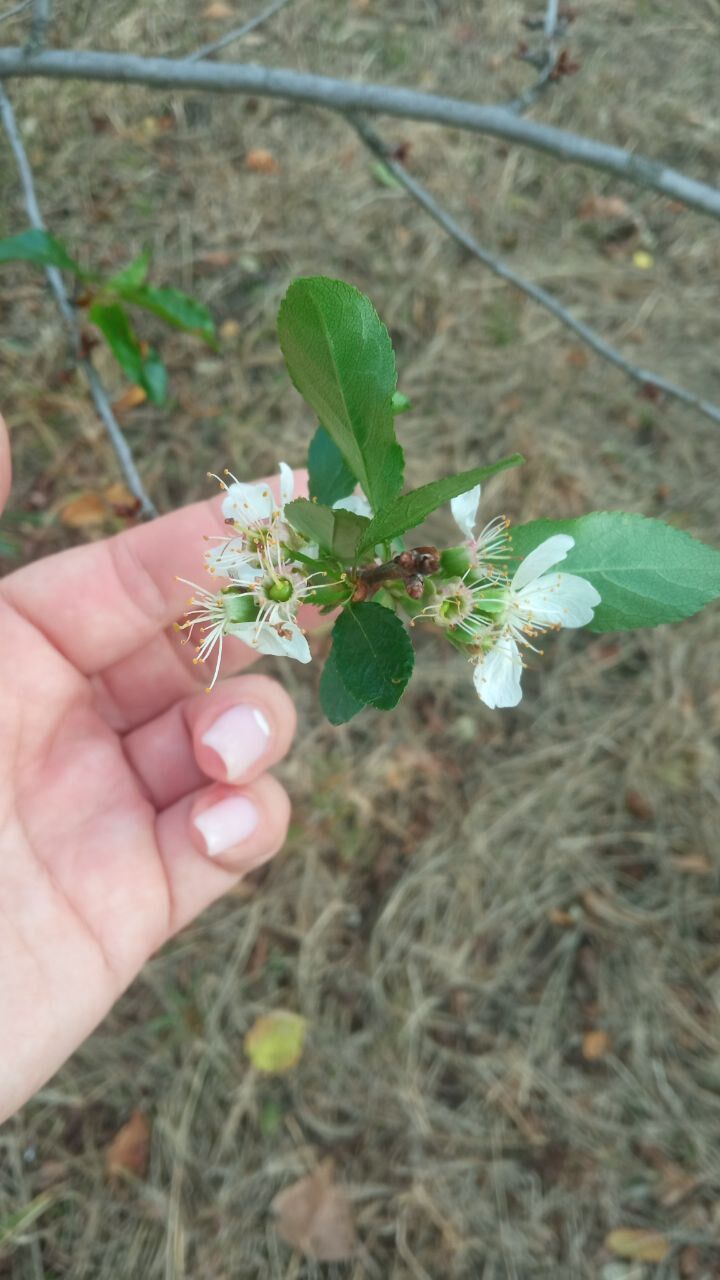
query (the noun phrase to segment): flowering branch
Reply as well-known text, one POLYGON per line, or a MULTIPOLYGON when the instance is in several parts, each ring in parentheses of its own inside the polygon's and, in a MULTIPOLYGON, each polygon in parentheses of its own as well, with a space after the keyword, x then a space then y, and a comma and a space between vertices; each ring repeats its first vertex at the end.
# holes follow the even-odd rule
POLYGON ((313 104, 338 112, 364 112, 427 121, 498 137, 550 154, 561 160, 595 168, 677 200, 720 220, 720 190, 649 158, 568 131, 525 119, 504 107, 481 104, 395 87, 360 83, 259 65, 171 59, 92 51, 52 50, 28 58, 20 48, 1 48, 0 53, 0 78, 33 76, 142 84, 158 88, 172 87, 263 96, 313 104))
MULTIPOLYGON (((75 360, 85 376, 98 413, 104 424, 129 488, 140 504, 141 515, 150 518, 157 515, 157 510, 144 488, 129 446, 112 410, 107 394, 90 358, 81 352, 80 335, 74 310, 66 291, 60 271, 55 266, 47 266, 46 271, 47 278, 68 332, 75 360)), ((45 230, 44 222, 37 200, 31 168, 17 125, 12 105, 0 82, 0 117, 14 155, 25 199, 25 204, 31 226, 39 230, 45 230)))
POLYGON ((495 274, 520 290, 553 315, 599 355, 646 389, 655 389, 695 409, 715 422, 720 422, 720 407, 658 374, 635 365, 604 339, 592 328, 576 317, 548 291, 518 274, 515 270, 477 242, 393 156, 390 150, 376 132, 360 117, 348 114, 347 118, 366 147, 377 156, 404 188, 446 232, 453 239, 495 274))

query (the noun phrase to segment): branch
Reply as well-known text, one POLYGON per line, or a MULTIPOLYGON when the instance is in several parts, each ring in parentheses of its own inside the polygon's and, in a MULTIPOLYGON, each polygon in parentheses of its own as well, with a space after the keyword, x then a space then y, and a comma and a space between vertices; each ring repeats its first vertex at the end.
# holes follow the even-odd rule
MULTIPOLYGON (((60 271, 50 265, 46 270, 47 278, 68 331, 76 361, 86 377, 97 411, 106 428, 123 473, 131 491, 140 504, 141 513, 146 517, 156 517, 157 510, 145 490, 135 465, 131 450, 115 417, 103 385, 90 359, 80 354, 80 336, 74 309, 68 297, 60 271)), ((32 173, 10 101, 0 82, 0 117, 15 158, 25 199, 25 205, 30 223, 35 229, 46 230, 37 200, 32 173)))
POLYGON ((272 97, 313 104, 339 112, 364 112, 427 121, 498 137, 551 154, 561 160, 583 164, 656 191, 720 220, 720 190, 646 157, 560 129, 522 118, 506 108, 479 104, 401 88, 351 82, 260 65, 141 57, 134 55, 72 50, 48 51, 28 59, 18 48, 0 48, 0 77, 29 76, 142 84, 159 88, 174 87, 272 97))
POLYGON ((559 0, 547 0, 546 12, 544 22, 544 34, 547 41, 552 41, 556 33, 558 20, 558 14, 559 0))
POLYGON ((446 233, 495 274, 520 290, 553 315, 603 358, 621 370, 645 389, 656 389, 697 410, 714 421, 720 423, 720 407, 671 382, 662 376, 635 365, 601 337, 596 331, 574 316, 555 297, 540 286, 526 280, 500 259, 483 247, 450 216, 434 198, 391 154, 383 141, 365 121, 349 113, 347 118, 364 144, 388 169, 404 188, 442 228, 446 233))
POLYGON ((32 0, 33 15, 30 35, 25 50, 26 56, 30 57, 35 55, 43 49, 47 30, 51 19, 51 0, 32 0))
POLYGON ((195 62, 206 58, 230 44, 239 40, 254 30, 286 6, 291 0, 275 0, 269 6, 237 28, 233 29, 217 40, 198 49, 186 58, 186 62, 195 62))

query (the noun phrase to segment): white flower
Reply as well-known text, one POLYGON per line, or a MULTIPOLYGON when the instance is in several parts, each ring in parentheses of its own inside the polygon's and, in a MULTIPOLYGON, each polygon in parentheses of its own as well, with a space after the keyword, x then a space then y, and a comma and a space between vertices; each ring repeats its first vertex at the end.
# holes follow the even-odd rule
POLYGON ((368 500, 362 491, 358 491, 336 501, 333 505, 333 509, 343 509, 358 515, 370 518, 373 516, 373 510, 368 500))
POLYGON ((290 467, 282 461, 279 465, 280 481, 280 501, 278 505, 268 484, 247 484, 239 481, 227 471, 233 483, 228 486, 220 479, 221 486, 227 491, 222 505, 223 516, 241 529, 251 531, 260 529, 268 524, 272 524, 282 517, 285 505, 292 500, 294 492, 294 476, 290 467))
POLYGON ((509 522, 505 516, 498 516, 487 524, 476 537, 475 531, 482 486, 477 485, 472 489, 451 500, 451 513, 467 542, 474 565, 483 567, 486 571, 497 577, 500 571, 487 562, 507 559, 510 554, 510 541, 507 531, 509 522))
POLYGON ((520 564, 509 586, 495 601, 503 606, 493 630, 494 636, 485 640, 481 651, 475 658, 474 684, 480 698, 490 708, 516 706, 521 699, 521 676, 523 664, 519 646, 534 648, 530 640, 548 629, 577 628, 590 622, 601 597, 593 585, 578 575, 560 572, 548 574, 548 570, 564 559, 574 544, 574 538, 559 533, 547 539, 533 550, 520 564))
POLYGON ((229 539, 220 537, 221 544, 205 553, 205 561, 208 572, 213 576, 220 575, 239 585, 252 585, 263 573, 255 547, 250 545, 244 536, 235 536, 229 539))
POLYGON ((273 622, 269 620, 246 623, 233 627, 232 634, 242 640, 250 647, 265 655, 287 657, 293 658, 303 663, 310 662, 312 657, 306 637, 298 625, 293 621, 284 621, 279 619, 273 622))

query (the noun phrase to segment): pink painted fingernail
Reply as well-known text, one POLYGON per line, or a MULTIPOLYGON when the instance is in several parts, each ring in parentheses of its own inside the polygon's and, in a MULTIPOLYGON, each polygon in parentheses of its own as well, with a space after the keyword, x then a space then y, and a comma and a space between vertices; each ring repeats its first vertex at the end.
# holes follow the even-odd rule
POLYGON ((237 795, 228 797, 203 810, 194 817, 194 823, 205 841, 207 856, 216 857, 238 847, 254 832, 257 826, 259 816, 254 804, 245 796, 237 795))
POLYGON ((222 758, 228 780, 235 780, 243 776, 254 763, 264 755, 267 750, 271 734, 270 726, 265 716, 258 708, 247 705, 238 705, 223 713, 203 735, 202 742, 216 752, 222 758))

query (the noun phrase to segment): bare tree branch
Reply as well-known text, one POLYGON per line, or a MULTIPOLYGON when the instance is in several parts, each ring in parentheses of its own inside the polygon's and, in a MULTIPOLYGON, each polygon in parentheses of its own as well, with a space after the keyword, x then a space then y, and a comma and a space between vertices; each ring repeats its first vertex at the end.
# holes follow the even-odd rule
POLYGON ((221 38, 198 49, 187 57, 186 61, 193 62, 207 58, 232 43, 241 39, 277 13, 288 4, 291 0, 276 0, 254 17, 250 19, 240 26, 228 32, 221 38))
POLYGON ((559 0, 547 0, 546 12, 544 22, 544 34, 547 41, 552 41, 556 33, 558 22, 558 14, 559 0))
POLYGON ((29 76, 134 83, 161 88, 174 87, 265 96, 317 105, 334 111, 382 114, 431 122, 499 137, 547 153, 559 159, 599 169, 679 201, 720 220, 720 190, 651 159, 602 142, 523 118, 506 108, 480 104, 394 87, 357 83, 260 65, 165 59, 87 51, 48 51, 28 59, 19 48, 4 48, 0 50, 0 77, 29 76))
POLYGON ((32 56, 40 52, 44 47, 47 30, 51 19, 51 0, 32 0, 32 7, 33 11, 31 32, 25 50, 26 56, 32 56))
MULTIPOLYGON (((98 413, 105 426, 129 488, 140 504, 141 513, 146 517, 153 517, 158 514, 142 483, 129 446, 112 410, 109 400, 98 374, 89 358, 80 354, 80 336, 74 309, 68 297, 60 271, 50 265, 46 270, 47 278, 69 334, 75 359, 85 376, 98 413)), ((45 224, 37 201, 32 172, 18 128, 11 102, 0 82, 0 117, 16 161, 30 223, 36 229, 45 230, 45 224)))
POLYGON ((635 365, 608 343, 593 329, 577 318, 552 295, 540 286, 528 281, 479 243, 455 221, 452 217, 434 198, 392 155, 385 143, 366 121, 349 113, 347 118, 366 147, 377 156, 404 188, 451 237, 495 274, 520 290, 548 311, 579 337, 598 354, 645 388, 657 390, 697 410, 715 422, 720 422, 720 407, 671 382, 662 376, 635 365))

